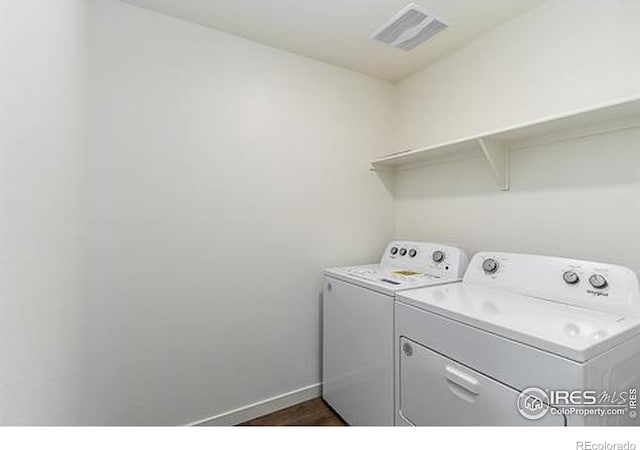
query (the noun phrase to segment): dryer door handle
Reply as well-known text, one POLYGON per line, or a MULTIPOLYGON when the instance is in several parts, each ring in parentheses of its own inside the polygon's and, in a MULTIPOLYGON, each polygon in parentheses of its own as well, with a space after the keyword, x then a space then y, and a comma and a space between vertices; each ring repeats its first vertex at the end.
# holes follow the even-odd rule
POLYGON ((460 369, 450 365, 446 365, 445 370, 445 378, 450 382, 477 396, 479 391, 480 382, 476 378, 469 374, 464 372, 460 369))

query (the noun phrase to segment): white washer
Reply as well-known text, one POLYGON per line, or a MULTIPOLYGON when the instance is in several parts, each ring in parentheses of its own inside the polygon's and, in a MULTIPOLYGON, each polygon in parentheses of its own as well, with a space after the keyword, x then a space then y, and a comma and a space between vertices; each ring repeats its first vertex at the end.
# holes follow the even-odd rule
POLYGON ((329 269, 324 270, 325 278, 323 293, 323 397, 344 420, 351 425, 390 426, 394 424, 394 405, 393 306, 395 294, 399 291, 460 281, 468 261, 466 254, 456 247, 421 242, 395 241, 388 245, 379 264, 329 269))
MULTIPOLYGON (((474 255, 462 283, 399 293, 395 307, 396 331, 396 422, 400 425, 639 425, 633 398, 640 387, 640 299, 637 276, 629 269, 608 264, 542 256, 485 252, 474 255), (625 406, 621 393, 626 392, 627 412, 622 415, 598 416, 593 415, 553 414, 550 407, 587 407, 594 402, 578 393, 574 399, 566 399, 562 391, 595 390, 600 405, 602 392, 617 393, 618 402, 625 406), (527 395, 532 387, 540 388, 542 393, 533 397, 527 395), (524 415, 536 416, 538 412, 545 415, 533 420, 524 415), (527 404, 522 402, 537 399, 543 402, 527 404)), ((603 401, 608 408, 614 397, 603 401)))

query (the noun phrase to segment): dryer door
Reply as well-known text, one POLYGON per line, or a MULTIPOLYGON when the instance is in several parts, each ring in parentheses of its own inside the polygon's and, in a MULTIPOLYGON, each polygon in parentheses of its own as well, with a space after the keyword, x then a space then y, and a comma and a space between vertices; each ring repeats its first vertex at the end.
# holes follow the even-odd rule
POLYGON ((507 426, 564 426, 565 422, 564 416, 548 414, 537 420, 529 420, 522 416, 517 409, 517 399, 520 393, 514 389, 455 362, 421 345, 403 337, 400 340, 400 394, 399 405, 400 415, 412 425, 449 426, 507 426))

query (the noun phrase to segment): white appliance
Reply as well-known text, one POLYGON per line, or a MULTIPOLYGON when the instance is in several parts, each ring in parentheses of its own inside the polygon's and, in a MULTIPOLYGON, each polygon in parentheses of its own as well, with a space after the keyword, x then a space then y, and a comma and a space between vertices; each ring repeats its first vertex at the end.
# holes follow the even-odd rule
MULTIPOLYGON (((637 276, 629 269, 608 264, 542 256, 484 252, 475 255, 470 263, 462 283, 399 293, 395 306, 397 356, 396 422, 401 425, 638 425, 633 398, 628 398, 626 414, 605 416, 565 414, 559 409, 552 413, 551 407, 587 407, 594 402, 581 393, 568 400, 565 393, 584 390, 617 395, 618 404, 625 404, 619 395, 640 388, 640 298, 637 276), (537 399, 539 403, 525 403, 537 399)), ((598 397, 597 404, 613 404, 613 399, 598 397)))
POLYGON ((349 425, 390 426, 394 424, 394 385, 393 306, 395 294, 399 291, 460 281, 468 261, 466 254, 458 248, 443 245, 419 242, 398 241, 388 244, 379 264, 329 269, 324 271, 325 278, 323 292, 323 398, 349 425))

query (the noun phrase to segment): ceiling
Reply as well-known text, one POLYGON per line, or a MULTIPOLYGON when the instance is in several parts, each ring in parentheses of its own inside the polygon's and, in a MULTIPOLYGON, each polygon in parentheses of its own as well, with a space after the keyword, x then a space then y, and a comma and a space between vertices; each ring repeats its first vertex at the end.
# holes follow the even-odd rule
POLYGON ((265 44, 390 81, 398 81, 420 70, 443 55, 456 49, 502 22, 522 13, 543 0, 413 0, 420 6, 435 14, 450 24, 449 28, 410 52, 395 49, 368 38, 372 33, 412 0, 124 0, 130 3, 256 41, 265 44))

